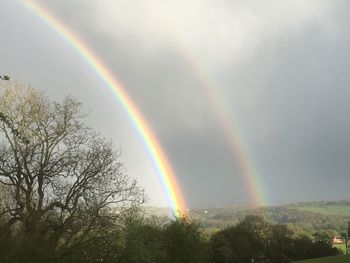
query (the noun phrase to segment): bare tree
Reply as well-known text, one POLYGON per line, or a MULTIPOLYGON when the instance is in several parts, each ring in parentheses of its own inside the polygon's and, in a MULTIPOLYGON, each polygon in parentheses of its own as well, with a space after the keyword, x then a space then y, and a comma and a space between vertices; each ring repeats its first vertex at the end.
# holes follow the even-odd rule
POLYGON ((119 160, 120 153, 114 150, 111 143, 102 138, 83 123, 84 117, 80 109, 80 103, 67 96, 62 103, 51 102, 43 93, 31 88, 27 88, 15 83, 12 88, 7 88, 0 98, 0 109, 12 123, 16 124, 14 128, 28 140, 27 144, 13 133, 5 123, 0 122, 0 194, 8 196, 1 202, 0 220, 8 231, 19 231, 29 237, 35 242, 45 242, 57 246, 70 245, 87 238, 97 231, 105 230, 120 216, 129 209, 139 206, 144 201, 144 194, 135 181, 129 178, 119 160))
MULTIPOLYGON (((13 134, 14 134, 19 138, 25 143, 28 143, 28 139, 24 138, 18 131, 18 130, 15 129, 13 124, 4 113, 0 111, 0 121, 4 122, 10 129, 13 134)), ((9 81, 10 79, 10 77, 5 75, 3 76, 0 75, 0 80, 9 81)))

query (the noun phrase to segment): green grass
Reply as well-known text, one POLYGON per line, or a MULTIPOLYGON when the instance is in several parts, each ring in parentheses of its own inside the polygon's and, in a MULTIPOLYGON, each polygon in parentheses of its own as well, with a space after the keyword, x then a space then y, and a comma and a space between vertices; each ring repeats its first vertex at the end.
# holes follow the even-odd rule
POLYGON ((343 253, 344 255, 346 252, 346 248, 345 243, 343 244, 334 244, 333 247, 335 247, 341 250, 343 253))
POLYGON ((293 208, 303 211, 308 211, 325 215, 335 215, 350 216, 350 206, 342 206, 330 205, 327 205, 318 207, 314 206, 297 206, 293 208))
POLYGON ((350 255, 345 256, 343 255, 341 256, 325 257, 321 258, 309 259, 310 260, 295 261, 295 263, 349 263, 350 261, 350 255))

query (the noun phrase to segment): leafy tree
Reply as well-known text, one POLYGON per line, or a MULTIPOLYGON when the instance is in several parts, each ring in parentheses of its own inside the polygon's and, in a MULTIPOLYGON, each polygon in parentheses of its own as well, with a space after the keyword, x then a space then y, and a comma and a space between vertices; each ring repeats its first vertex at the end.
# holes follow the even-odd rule
POLYGON ((340 254, 336 248, 332 248, 328 235, 323 232, 317 233, 319 237, 316 242, 308 236, 296 235, 287 225, 277 224, 272 224, 266 221, 263 217, 256 215, 248 215, 239 223, 235 226, 229 227, 218 232, 211 237, 212 257, 212 261, 216 263, 242 262, 261 262, 284 263, 290 262, 291 259, 295 260, 335 255, 340 254))
POLYGON ((332 236, 328 233, 327 232, 322 230, 323 231, 318 231, 313 234, 314 240, 317 241, 323 242, 331 244, 331 242, 332 236))
MULTIPOLYGON (((273 256, 277 256, 276 253, 285 255, 289 256, 291 255, 291 251, 292 235, 293 233, 290 228, 286 225, 281 224, 277 224, 275 225, 271 225, 271 235, 269 239, 270 250, 276 254, 273 256)), ((281 259, 280 262, 282 262, 281 259)))
POLYGON ((309 257, 308 254, 312 247, 312 241, 308 236, 304 235, 305 236, 300 236, 294 239, 293 238, 292 247, 292 253, 291 258, 293 258, 295 260, 307 259, 309 257))
POLYGON ((346 232, 342 232, 341 235, 341 236, 345 243, 345 254, 348 254, 348 236, 346 232))
POLYGON ((167 253, 166 262, 173 263, 202 263, 209 262, 209 248, 202 234, 199 229, 199 224, 189 222, 183 218, 177 218, 176 220, 171 222, 165 226, 164 230, 165 244, 167 253))
POLYGON ((252 258, 256 256, 256 252, 252 243, 250 235, 242 230, 235 227, 229 227, 225 229, 218 232, 211 237, 212 254, 212 258, 213 262, 218 263, 241 262, 251 262, 252 258))
POLYGON ((337 248, 333 248, 331 243, 329 241, 321 240, 313 240, 311 239, 307 236, 303 236, 292 240, 292 247, 291 245, 292 251, 291 257, 293 260, 297 260, 313 258, 319 257, 332 256, 340 254, 340 252, 337 248))
POLYGON ((348 254, 348 243, 350 236, 350 220, 347 225, 347 232, 342 232, 341 235, 343 239, 345 242, 345 253, 348 254))
POLYGON ((165 239, 163 231, 160 225, 153 224, 146 220, 138 213, 132 213, 127 215, 123 221, 123 226, 119 234, 117 250, 119 250, 117 261, 120 262, 131 263, 166 262, 166 254, 165 239))
POLYGON ((68 96, 60 103, 50 101, 43 93, 31 88, 27 88, 18 85, 6 89, 0 98, 0 111, 6 115, 9 121, 16 124, 15 129, 30 141, 25 143, 4 123, 0 123, 0 179, 1 193, 10 198, 3 202, 0 213, 0 219, 3 231, 7 233, 5 237, 19 235, 33 244, 44 245, 52 250, 59 248, 76 246, 109 231, 119 217, 131 208, 138 207, 144 200, 143 191, 138 187, 137 183, 126 175, 122 164, 118 161, 120 153, 114 150, 112 144, 88 127, 83 122, 85 115, 81 113, 80 103, 68 96))
POLYGON ((212 236, 211 241, 213 252, 213 262, 247 262, 256 261, 262 258, 266 258, 270 256, 271 226, 263 217, 256 215, 248 215, 239 223, 236 226, 227 228, 212 236))
POLYGON ((339 254, 339 252, 337 248, 333 247, 332 246, 330 243, 323 241, 317 241, 313 242, 311 247, 309 251, 307 253, 307 257, 310 258, 322 257, 333 256, 339 254))
POLYGON ((346 250, 346 254, 348 254, 348 242, 350 238, 350 220, 348 223, 347 231, 347 235, 345 241, 346 250))

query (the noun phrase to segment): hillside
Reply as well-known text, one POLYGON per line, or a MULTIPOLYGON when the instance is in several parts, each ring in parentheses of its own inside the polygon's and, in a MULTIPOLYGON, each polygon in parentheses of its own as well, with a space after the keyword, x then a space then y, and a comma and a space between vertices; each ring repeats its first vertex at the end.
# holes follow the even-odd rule
MULTIPOLYGON (((320 202, 310 202, 289 204, 287 205, 262 207, 254 209, 247 207, 241 206, 221 207, 201 209, 190 209, 189 212, 191 218, 199 223, 203 229, 221 229, 230 225, 234 225, 249 214, 257 214, 262 215, 274 223, 288 224, 304 230, 308 233, 311 234, 317 231, 325 231, 332 235, 336 235, 347 230, 347 222, 350 222, 350 201, 324 201, 320 202)), ((171 216, 171 211, 165 208, 145 207, 146 215, 159 216, 171 216)))
POLYGON ((288 207, 297 209, 303 211, 308 211, 325 215, 337 215, 350 216, 350 201, 324 201, 320 202, 312 202, 300 203, 288 205, 288 207))

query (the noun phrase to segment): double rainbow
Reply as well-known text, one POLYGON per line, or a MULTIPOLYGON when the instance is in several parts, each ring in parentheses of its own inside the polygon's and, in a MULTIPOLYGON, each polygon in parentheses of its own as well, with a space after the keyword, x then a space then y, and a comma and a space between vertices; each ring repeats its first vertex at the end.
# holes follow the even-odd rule
MULTIPOLYGON (((21 0, 35 15, 39 17, 55 31, 70 45, 76 50, 87 64, 89 64, 106 85, 116 96, 123 107, 142 138, 156 169, 169 204, 178 215, 182 216, 186 216, 186 207, 185 202, 177 182, 174 172, 161 147, 157 139, 143 116, 135 104, 127 94, 124 87, 117 81, 108 69, 86 44, 80 39, 52 14, 42 6, 32 0, 21 0)), ((251 199, 251 203, 256 206, 266 205, 268 202, 264 189, 261 176, 258 172, 256 166, 256 162, 248 149, 247 144, 238 126, 237 119, 225 109, 225 100, 220 94, 217 88, 210 79, 209 75, 202 64, 195 58, 194 54, 186 43, 186 38, 168 18, 169 25, 172 25, 171 32, 176 39, 177 43, 177 47, 179 51, 187 61, 198 81, 212 108, 219 120, 230 144, 231 151, 234 159, 238 161, 246 189, 251 199)))
POLYGON ((136 105, 128 95, 125 89, 104 64, 84 42, 80 39, 60 21, 44 7, 36 2, 31 0, 23 0, 22 2, 38 17, 40 18, 55 31, 71 46, 76 50, 86 63, 90 65, 95 72, 102 80, 119 101, 127 113, 131 121, 139 133, 156 169, 169 203, 176 215, 187 218, 186 207, 184 199, 179 187, 173 170, 159 142, 145 119, 136 105))

